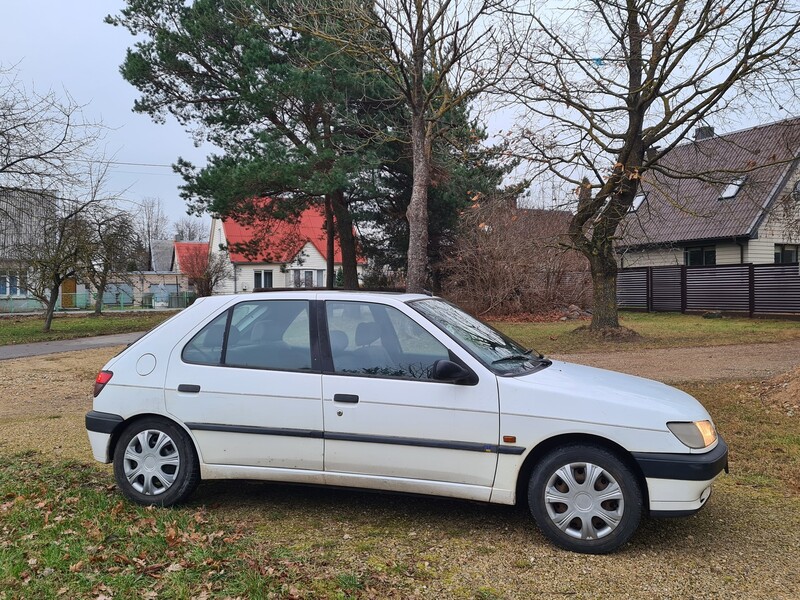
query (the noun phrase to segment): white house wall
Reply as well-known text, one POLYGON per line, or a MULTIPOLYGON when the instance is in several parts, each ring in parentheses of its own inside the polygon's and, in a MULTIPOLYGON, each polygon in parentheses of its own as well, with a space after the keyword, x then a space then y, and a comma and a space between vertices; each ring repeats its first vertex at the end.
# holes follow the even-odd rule
MULTIPOLYGON (((685 264, 684 247, 675 247, 673 248, 659 248, 644 250, 628 250, 622 255, 621 268, 643 267, 672 266, 685 264)), ((716 264, 720 265, 731 264, 740 264, 742 256, 739 245, 732 242, 701 244, 705 246, 716 246, 716 264)), ((770 263, 773 255, 770 255, 770 263)))
POLYGON ((789 181, 759 229, 757 239, 751 240, 748 249, 747 262, 758 264, 774 263, 775 244, 800 244, 800 202, 791 200, 791 195, 794 187, 800 179, 800 168, 789 181))
MULTIPOLYGON (((310 271, 314 272, 313 285, 322 287, 326 286, 326 261, 324 257, 311 242, 307 242, 302 249, 295 260, 288 264, 272 263, 244 263, 232 264, 232 268, 229 276, 221 281, 215 288, 215 294, 249 293, 253 290, 255 282, 255 271, 271 271, 273 287, 294 287, 295 280, 294 275, 296 270, 300 272, 300 281, 305 282, 305 272, 310 271)), ((227 256, 227 253, 219 249, 220 245, 226 246, 227 242, 222 224, 219 219, 213 219, 210 237, 210 252, 227 256)), ((363 275, 364 265, 358 265, 357 270, 359 278, 363 275)), ((342 265, 336 264, 337 269, 342 265)))
POLYGON ((639 267, 666 266, 682 265, 684 261, 683 250, 680 248, 658 248, 647 250, 628 250, 622 256, 620 266, 624 268, 639 267))
MULTIPOLYGON (((226 247, 227 243, 221 219, 213 219, 211 229, 209 243, 210 253, 214 255, 223 254, 227 259, 228 255, 227 251, 220 250, 220 245, 226 247)), ((214 293, 219 294, 227 294, 236 293, 236 282, 237 278, 235 273, 236 267, 232 266, 229 276, 221 280, 214 289, 214 293)))

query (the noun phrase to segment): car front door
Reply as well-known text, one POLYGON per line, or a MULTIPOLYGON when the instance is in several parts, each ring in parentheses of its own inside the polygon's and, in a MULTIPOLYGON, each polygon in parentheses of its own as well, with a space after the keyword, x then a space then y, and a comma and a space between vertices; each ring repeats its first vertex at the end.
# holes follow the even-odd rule
POLYGON ((426 482, 440 482, 472 487, 471 497, 487 499, 495 476, 499 430, 497 385, 494 376, 475 377, 469 384, 438 381, 433 378, 433 365, 438 360, 459 360, 442 341, 422 326, 423 319, 408 309, 372 302, 327 300, 321 315, 329 339, 330 355, 323 358, 323 406, 325 425, 325 473, 331 483, 368 484, 358 481, 348 482, 344 474, 368 476, 371 486, 416 491, 413 482, 419 483, 419 491, 425 491, 426 482), (378 478, 393 478, 394 482, 381 482, 378 478))
POLYGON ((244 301, 233 306, 178 344, 171 354, 165 389, 166 410, 187 425, 197 440, 202 461, 207 464, 286 468, 322 471, 323 461, 321 378, 311 347, 310 302, 304 299, 244 301))

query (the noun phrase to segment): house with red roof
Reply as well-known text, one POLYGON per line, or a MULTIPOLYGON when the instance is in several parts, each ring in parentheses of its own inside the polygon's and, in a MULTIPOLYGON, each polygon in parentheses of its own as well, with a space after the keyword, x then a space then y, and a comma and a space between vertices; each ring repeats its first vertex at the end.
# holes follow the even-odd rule
POLYGON ((172 262, 171 271, 189 275, 202 264, 207 262, 209 250, 209 243, 193 241, 189 242, 179 241, 175 241, 172 262))
MULTIPOLYGON (((289 222, 277 220, 253 225, 245 225, 231 219, 213 219, 209 245, 211 252, 226 252, 231 264, 231 275, 220 283, 215 291, 219 293, 232 293, 247 292, 260 288, 324 287, 326 283, 327 241, 325 226, 325 216, 322 208, 312 206, 302 213, 296 221, 289 222), (241 248, 255 241, 256 248, 245 252, 241 248)), ((334 263, 337 269, 342 263, 341 249, 337 238, 334 245, 334 263)), ((359 276, 363 271, 367 261, 360 259, 358 266, 359 276)))

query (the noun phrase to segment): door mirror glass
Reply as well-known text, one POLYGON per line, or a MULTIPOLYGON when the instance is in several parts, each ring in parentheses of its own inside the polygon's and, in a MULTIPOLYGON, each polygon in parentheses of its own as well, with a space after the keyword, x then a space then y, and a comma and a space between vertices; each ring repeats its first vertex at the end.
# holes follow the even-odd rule
POLYGON ((462 366, 452 361, 443 359, 435 362, 433 366, 433 379, 441 381, 448 381, 456 383, 467 383, 473 381, 473 374, 462 366))

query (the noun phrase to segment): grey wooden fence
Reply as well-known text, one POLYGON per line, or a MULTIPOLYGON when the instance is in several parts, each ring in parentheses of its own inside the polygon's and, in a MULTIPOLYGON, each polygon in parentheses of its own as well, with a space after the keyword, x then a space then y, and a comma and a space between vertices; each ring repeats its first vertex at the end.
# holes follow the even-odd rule
POLYGON ((753 315, 760 314, 787 314, 800 313, 800 267, 796 264, 766 264, 762 265, 746 264, 688 267, 682 266, 629 268, 620 270, 617 283, 618 305, 622 308, 641 309, 651 311, 695 311, 716 310, 753 315))

